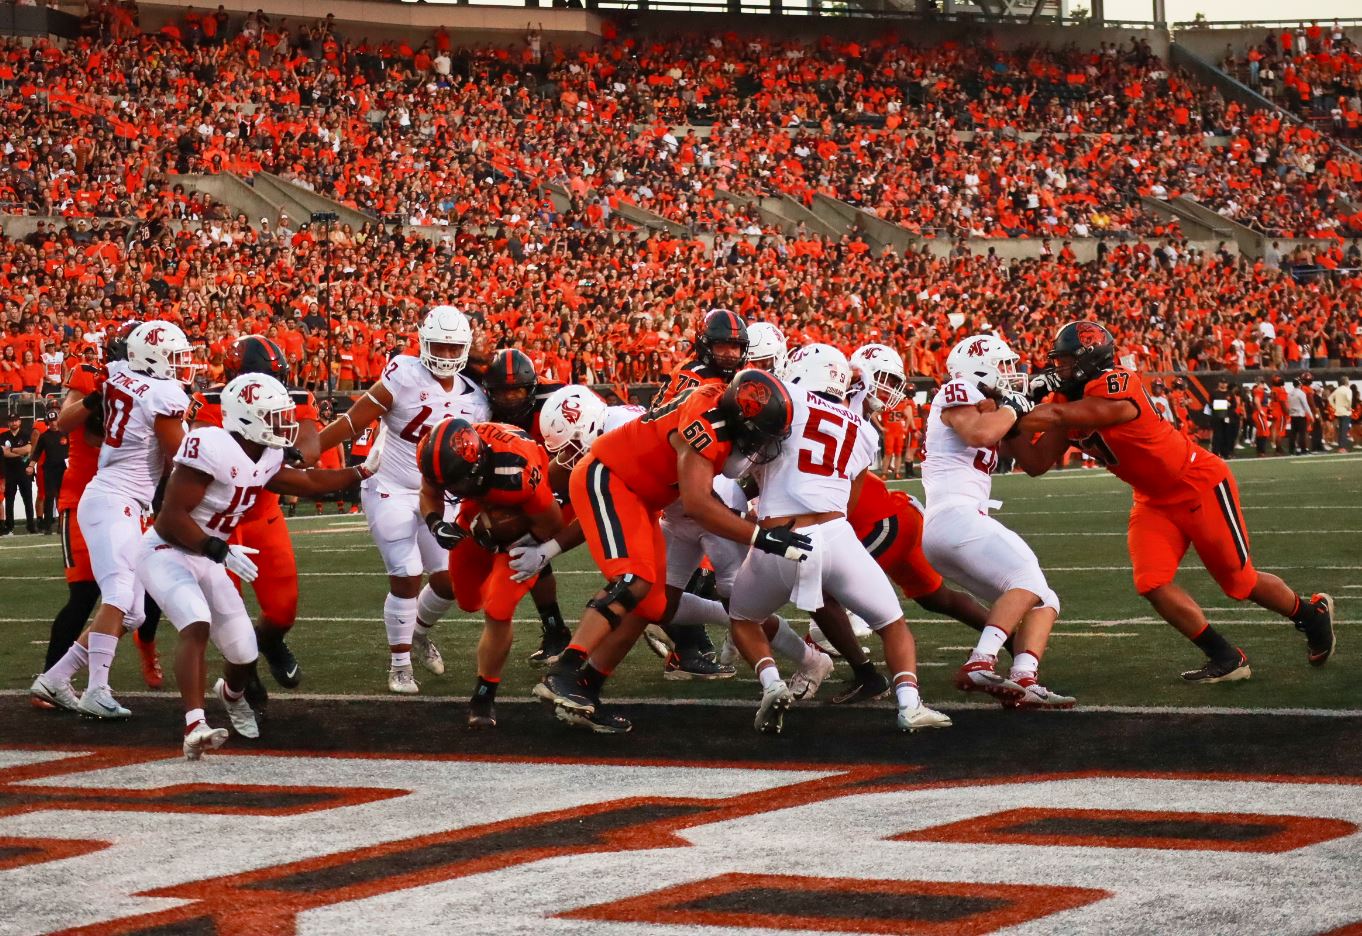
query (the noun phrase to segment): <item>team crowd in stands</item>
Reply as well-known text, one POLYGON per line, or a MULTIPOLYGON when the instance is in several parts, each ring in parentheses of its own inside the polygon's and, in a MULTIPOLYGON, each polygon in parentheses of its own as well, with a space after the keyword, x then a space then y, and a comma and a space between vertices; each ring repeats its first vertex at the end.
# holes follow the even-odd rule
POLYGON ((1328 28, 1313 23, 1268 34, 1263 41, 1238 55, 1233 48, 1227 49, 1221 64, 1226 70, 1260 92, 1299 114, 1325 121, 1333 134, 1351 143, 1362 137, 1362 50, 1337 22, 1328 28))

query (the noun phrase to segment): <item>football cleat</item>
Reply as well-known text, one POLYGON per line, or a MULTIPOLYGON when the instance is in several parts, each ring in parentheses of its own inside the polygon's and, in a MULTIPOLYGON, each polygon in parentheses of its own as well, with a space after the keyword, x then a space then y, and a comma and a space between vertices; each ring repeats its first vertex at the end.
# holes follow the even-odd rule
POLYGON ((79 699, 69 682, 61 682, 42 673, 35 679, 30 688, 30 696, 52 707, 73 711, 79 711, 79 699))
POLYGON ((552 628, 546 627, 541 624, 541 642, 539 648, 529 656, 529 662, 534 666, 547 666, 552 665, 571 642, 571 631, 566 628, 552 628))
POLYGON ((969 659, 957 672, 954 679, 955 688, 965 692, 983 692, 993 696, 1005 703, 1019 700, 1024 694, 1022 687, 1010 679, 1002 676, 995 672, 996 658, 969 659))
POLYGON ((253 667, 247 678, 245 689, 245 699, 255 713, 257 720, 264 717, 269 701, 268 692, 256 669, 253 667))
POLYGON ((418 694, 420 690, 418 684, 414 678, 412 667, 409 665, 401 667, 390 667, 388 683, 391 692, 399 694, 418 694))
POLYGON ((301 671, 299 663, 281 634, 271 637, 265 637, 259 640, 260 653, 265 657, 271 673, 276 682, 284 688, 295 688, 301 683, 301 671))
POLYGON ((468 727, 472 729, 489 729, 497 726, 495 704, 492 699, 472 698, 469 704, 468 727))
POLYGON ((200 720, 193 726, 186 728, 182 746, 183 755, 187 760, 196 761, 200 759, 205 751, 218 749, 228 740, 229 734, 228 729, 216 728, 211 728, 204 720, 200 720))
POLYGON ((765 734, 780 734, 783 729, 783 720, 785 713, 793 703, 794 699, 789 689, 783 681, 778 681, 766 687, 763 692, 760 704, 754 722, 756 730, 765 734))
POLYGON ((141 670, 145 683, 149 689, 159 689, 163 684, 163 672, 154 640, 145 642, 141 639, 139 631, 134 630, 133 635, 134 643, 138 650, 140 659, 141 670))
POLYGON ((259 738, 259 728, 253 711, 244 696, 233 700, 227 695, 227 686, 224 678, 219 678, 213 687, 213 692, 222 703, 228 715, 232 729, 243 738, 254 739, 259 738))
POLYGON ((1038 683, 1034 676, 1023 676, 1014 680, 1023 690, 1024 694, 1020 699, 1004 703, 1005 707, 1020 709, 1044 709, 1065 710, 1074 708, 1077 699, 1050 690, 1038 683))
POLYGON ((789 686, 795 700, 813 699, 822 683, 833 672, 834 662, 830 656, 821 652, 815 652, 812 662, 806 661, 792 676, 789 686))
POLYGON ((646 627, 643 636, 650 650, 665 661, 672 652, 674 645, 670 637, 660 625, 650 623, 646 627))
POLYGON ((1334 601, 1330 595, 1322 593, 1311 596, 1309 604, 1315 612, 1307 622, 1295 626, 1307 636, 1307 658, 1311 666, 1322 666, 1334 652, 1336 639, 1333 621, 1334 601))
POLYGON ((922 729, 950 727, 953 723, 947 715, 920 703, 915 708, 899 708, 897 714, 897 724, 900 730, 912 733, 922 729))
POLYGON ((553 705, 557 708, 580 712, 588 715, 594 712, 596 702, 579 681, 574 674, 566 674, 550 672, 545 675, 542 681, 534 687, 533 694, 542 701, 553 705))
POLYGON ((429 634, 422 634, 419 628, 413 634, 411 649, 413 657, 419 661, 425 669, 436 675, 442 675, 445 671, 445 665, 441 654, 438 648, 430 639, 429 634))
POLYGON ((87 687, 81 696, 76 707, 77 712, 85 716, 103 720, 120 720, 128 718, 131 714, 130 710, 122 706, 113 698, 110 689, 106 686, 95 688, 87 687))
POLYGON ((674 650, 667 655, 664 665, 664 678, 670 680, 714 680, 731 678, 737 673, 734 666, 719 663, 697 650, 686 650, 683 657, 674 650))
POLYGON ((632 723, 622 716, 613 714, 598 708, 589 713, 556 705, 555 715, 561 721, 567 724, 588 729, 595 733, 608 734, 621 734, 631 731, 632 723))
POLYGON ((1199 669, 1183 672, 1180 677, 1186 682, 1206 684, 1246 680, 1251 677, 1251 669, 1246 656, 1241 649, 1235 647, 1237 657, 1226 660, 1209 659, 1199 669))
POLYGON ((892 689, 887 677, 875 670, 864 679, 853 674, 853 678, 842 686, 840 691, 830 699, 833 704, 846 704, 879 700, 885 698, 892 689))

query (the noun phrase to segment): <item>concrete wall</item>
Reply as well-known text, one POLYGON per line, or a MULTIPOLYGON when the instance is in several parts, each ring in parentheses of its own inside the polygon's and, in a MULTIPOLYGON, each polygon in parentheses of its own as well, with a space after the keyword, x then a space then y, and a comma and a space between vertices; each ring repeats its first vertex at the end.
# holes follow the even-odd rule
MULTIPOLYGON (((1002 239, 973 238, 965 241, 967 247, 974 255, 986 255, 991 247, 1002 260, 1035 258, 1040 256, 1042 241, 1034 238, 1016 239, 1002 239)), ((1069 238, 1071 248, 1080 262, 1088 262, 1096 259, 1099 239, 1093 238, 1069 238)), ((946 256, 954 247, 957 242, 947 239, 922 240, 918 238, 912 248, 919 251, 924 244, 933 256, 946 256)), ((1217 249, 1220 242, 1215 240, 1201 241, 1189 241, 1190 246, 1209 253, 1217 249)), ((1145 238, 1137 242, 1160 246, 1162 239, 1145 238)), ((1054 237, 1051 241, 1052 248, 1057 252, 1065 241, 1054 237)), ((1121 241, 1112 239, 1107 242, 1112 247, 1125 243, 1133 243, 1138 241, 1121 241)), ((1239 253, 1233 241, 1229 241, 1226 245, 1232 254, 1239 253)))

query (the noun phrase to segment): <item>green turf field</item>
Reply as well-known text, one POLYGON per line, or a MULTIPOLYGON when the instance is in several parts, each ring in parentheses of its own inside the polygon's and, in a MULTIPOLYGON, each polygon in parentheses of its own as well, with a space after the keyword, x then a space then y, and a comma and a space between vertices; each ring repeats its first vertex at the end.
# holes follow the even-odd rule
MULTIPOLYGON (((1306 666, 1303 639, 1291 626, 1255 606, 1233 603, 1219 592, 1192 555, 1179 580, 1204 604, 1213 623, 1247 651, 1255 673, 1250 682, 1204 687, 1183 685, 1176 674, 1198 662, 1199 654, 1153 614, 1132 590, 1124 534, 1130 491, 1102 471, 1065 472, 1037 480, 1020 475, 995 478, 994 495, 1005 503, 998 517, 1032 543, 1063 603, 1063 612, 1042 670, 1045 681, 1079 697, 1080 705, 1106 705, 1361 708, 1362 699, 1351 664, 1355 658, 1356 608, 1362 592, 1362 456, 1319 456, 1234 462, 1258 566, 1283 576, 1298 592, 1331 591, 1341 620, 1338 655, 1322 670, 1306 666)), ((300 620, 290 640, 304 669, 303 693, 386 693, 387 656, 380 614, 386 581, 361 516, 325 516, 292 522, 301 575, 300 620)), ((41 665, 50 619, 65 599, 57 537, 18 536, 0 541, 0 689, 25 689, 41 665)), ((666 682, 658 659, 640 645, 620 669, 610 687, 616 697, 673 698, 756 698, 755 679, 743 668, 734 680, 712 683, 666 682)), ((929 617, 910 603, 906 613, 918 641, 921 685, 928 702, 959 700, 948 679, 973 641, 971 632, 954 622, 929 617)), ((416 670, 424 694, 464 696, 470 692, 479 620, 451 615, 435 632, 449 669, 441 678, 416 670)), ((539 629, 533 606, 526 599, 502 695, 523 697, 537 677, 524 658, 537 645, 539 629)), ((584 550, 556 560, 562 609, 571 621, 599 581, 584 550)), ((111 680, 116 691, 143 688, 132 647, 125 643, 111 680)), ((174 631, 165 623, 160 638, 163 655, 173 654, 174 631)), ((920 496, 921 484, 913 481, 906 488, 920 496)), ((167 658, 167 689, 174 687, 167 658)))

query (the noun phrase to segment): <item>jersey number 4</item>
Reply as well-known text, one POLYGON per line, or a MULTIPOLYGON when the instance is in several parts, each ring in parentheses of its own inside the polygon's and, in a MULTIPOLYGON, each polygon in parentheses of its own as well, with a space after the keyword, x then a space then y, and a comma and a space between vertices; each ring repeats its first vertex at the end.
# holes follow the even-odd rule
POLYGON ((858 427, 853 423, 848 423, 838 414, 811 408, 803 433, 803 439, 814 443, 821 451, 817 452, 819 459, 815 460, 815 451, 801 446, 799 452, 798 467, 801 472, 823 477, 831 477, 834 473, 841 478, 847 478, 846 467, 858 436, 858 427), (838 427, 846 426, 846 432, 841 438, 820 429, 825 423, 838 427))
POLYGON ((417 444, 431 431, 431 427, 425 424, 433 412, 433 408, 428 406, 422 406, 414 418, 400 432, 399 437, 413 444, 417 444))

